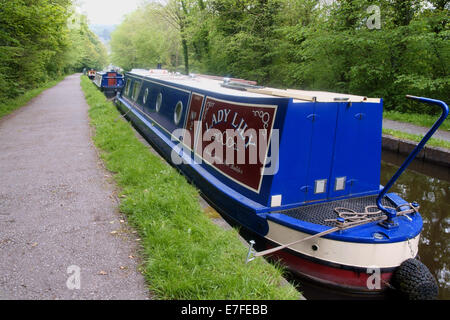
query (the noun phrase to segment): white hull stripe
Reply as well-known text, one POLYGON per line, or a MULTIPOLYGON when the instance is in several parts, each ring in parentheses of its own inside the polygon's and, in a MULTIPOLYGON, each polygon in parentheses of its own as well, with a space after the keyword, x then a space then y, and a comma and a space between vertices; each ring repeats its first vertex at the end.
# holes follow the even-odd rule
MULTIPOLYGON (((317 238, 296 244, 288 248, 302 255, 327 262, 351 267, 366 268, 395 268, 408 258, 415 258, 418 252, 418 246, 420 235, 414 238, 406 241, 391 243, 362 243, 338 241, 324 238, 317 238), (314 251, 313 247, 318 249, 314 251)), ((280 245, 296 241, 311 235, 281 225, 269 220, 269 232, 266 236, 267 239, 280 245)))

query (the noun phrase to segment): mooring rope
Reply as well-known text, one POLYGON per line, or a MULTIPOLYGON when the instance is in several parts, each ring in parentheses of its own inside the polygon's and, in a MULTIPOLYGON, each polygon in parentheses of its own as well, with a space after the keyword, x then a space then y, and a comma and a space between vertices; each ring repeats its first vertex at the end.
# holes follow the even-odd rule
MULTIPOLYGON (((365 207, 364 212, 357 212, 351 209, 346 208, 342 207, 337 207, 333 210, 340 216, 336 219, 327 219, 323 221, 330 222, 336 222, 337 225, 343 228, 347 228, 354 225, 358 225, 362 222, 366 223, 379 220, 384 220, 388 217, 381 212, 376 205, 370 205, 365 207), (370 211, 374 209, 377 211, 370 211)), ((412 213, 417 213, 419 209, 419 206, 416 206, 410 203, 406 203, 395 207, 385 207, 388 209, 395 210, 398 216, 403 216, 412 213), (410 208, 401 210, 401 208, 407 206, 410 208)))
MULTIPOLYGON (((325 222, 335 222, 337 226, 319 233, 297 240, 293 242, 260 252, 254 252, 253 257, 247 259, 247 262, 254 260, 257 257, 267 255, 292 246, 301 242, 321 237, 339 230, 345 230, 372 222, 387 220, 387 216, 383 214, 381 210, 371 211, 371 210, 379 208, 375 205, 370 205, 365 207, 364 212, 357 212, 351 209, 340 207, 333 208, 339 218, 333 219, 326 219, 325 222)), ((412 219, 406 215, 412 213, 418 213, 420 207, 411 203, 405 203, 394 208, 392 207, 386 207, 388 208, 397 210, 397 216, 405 216, 410 220, 412 219), (408 209, 400 209, 408 205, 408 209)))
POLYGON ((127 112, 123 114, 121 112, 119 115, 114 121, 117 122, 121 117, 125 119, 126 119, 126 117, 128 114, 132 109, 130 108, 127 112))

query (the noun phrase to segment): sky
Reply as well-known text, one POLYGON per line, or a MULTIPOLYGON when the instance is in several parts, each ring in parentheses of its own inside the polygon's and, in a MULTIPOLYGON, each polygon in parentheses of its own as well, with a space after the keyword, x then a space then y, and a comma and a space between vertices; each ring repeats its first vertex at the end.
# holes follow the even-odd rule
POLYGON ((133 11, 144 1, 142 0, 77 0, 78 5, 81 9, 81 13, 86 14, 89 20, 90 24, 102 24, 111 25, 120 23, 124 15, 133 11))

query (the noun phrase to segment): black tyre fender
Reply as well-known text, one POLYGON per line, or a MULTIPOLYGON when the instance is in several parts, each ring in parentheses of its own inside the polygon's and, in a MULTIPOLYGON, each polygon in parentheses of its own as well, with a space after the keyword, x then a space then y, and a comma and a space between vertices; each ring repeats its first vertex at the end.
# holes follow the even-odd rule
POLYGON ((437 299, 438 293, 438 287, 437 282, 427 267, 423 263, 416 259, 408 259, 403 262, 394 272, 391 283, 402 298, 412 300, 433 300, 437 299))

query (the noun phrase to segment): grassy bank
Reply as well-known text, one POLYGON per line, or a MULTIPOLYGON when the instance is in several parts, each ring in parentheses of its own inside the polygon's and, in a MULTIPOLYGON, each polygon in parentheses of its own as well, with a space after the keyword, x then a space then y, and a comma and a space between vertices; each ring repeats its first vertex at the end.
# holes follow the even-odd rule
POLYGON ((226 231, 213 224, 201 209, 198 199, 198 191, 181 175, 173 168, 154 154, 138 140, 129 124, 121 120, 118 111, 96 88, 84 75, 81 82, 90 110, 91 124, 95 129, 94 142, 101 151, 108 170, 115 173, 114 178, 121 190, 121 199, 120 210, 128 215, 130 221, 140 233, 144 252, 144 273, 151 290, 160 299, 298 299, 299 294, 291 285, 281 286, 281 270, 258 259, 247 265, 244 262, 247 250, 240 241, 236 230, 226 231))
POLYGON ((30 90, 14 99, 11 99, 0 102, 0 118, 11 113, 15 110, 25 105, 32 99, 40 94, 45 90, 50 88, 54 86, 64 79, 67 76, 63 76, 53 81, 48 82, 41 86, 41 87, 30 90))
MULTIPOLYGON (((416 142, 420 142, 423 137, 423 135, 417 135, 406 133, 400 131, 388 129, 383 129, 383 133, 389 135, 402 139, 416 142)), ((426 146, 432 146, 450 149, 450 142, 444 140, 433 138, 432 138, 427 142, 426 146)))

